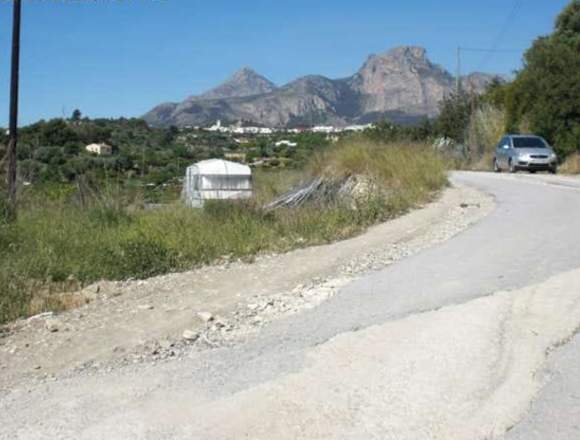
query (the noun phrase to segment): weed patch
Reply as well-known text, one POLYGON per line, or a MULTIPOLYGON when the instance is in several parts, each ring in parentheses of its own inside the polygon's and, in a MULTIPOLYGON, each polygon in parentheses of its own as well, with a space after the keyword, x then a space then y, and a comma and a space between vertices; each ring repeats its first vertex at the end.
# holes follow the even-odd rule
POLYGON ((250 258, 262 252, 282 252, 299 247, 325 243, 353 236, 373 224, 398 215, 432 198, 447 182, 444 161, 429 148, 419 145, 384 145, 353 139, 321 153, 314 158, 307 171, 255 172, 255 199, 241 202, 210 202, 202 209, 190 209, 175 201, 154 210, 145 210, 136 195, 126 196, 119 192, 79 197, 73 188, 45 188, 46 194, 33 193, 25 194, 17 222, 0 224, 0 323, 33 313, 77 306, 79 298, 53 289, 72 278, 83 285, 102 279, 119 280, 133 278, 140 279, 175 271, 187 270, 225 258, 250 258), (367 176, 380 190, 369 190, 353 204, 330 203, 323 205, 308 204, 295 209, 284 208, 269 212, 262 210, 260 206, 313 175, 341 178, 352 176, 367 176))

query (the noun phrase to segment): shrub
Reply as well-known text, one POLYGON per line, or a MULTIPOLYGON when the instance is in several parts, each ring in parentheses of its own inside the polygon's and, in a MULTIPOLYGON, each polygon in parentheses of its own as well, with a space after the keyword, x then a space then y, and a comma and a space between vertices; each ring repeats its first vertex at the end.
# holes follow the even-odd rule
POLYGON ((106 258, 112 278, 120 279, 127 278, 135 278, 142 279, 169 272, 177 267, 176 255, 162 240, 152 238, 142 234, 125 239, 119 244, 118 250, 109 253, 106 258))
POLYGON ((468 140, 470 148, 473 154, 479 157, 493 153, 498 142, 505 133, 505 112, 498 108, 489 104, 484 104, 471 115, 468 131, 468 140))
POLYGON ((9 211, 10 213, 7 197, 3 192, 0 192, 0 227, 8 221, 9 217, 9 211))
POLYGON ((504 111, 490 104, 483 104, 471 115, 468 131, 468 140, 470 151, 471 168, 481 170, 489 170, 492 165, 493 157, 496 145, 505 132, 506 118, 504 111))
POLYGON ((575 153, 568 156, 560 167, 560 172, 570 174, 580 174, 580 153, 575 153))
POLYGON ((447 181, 446 166, 443 158, 429 146, 422 144, 378 144, 362 140, 355 139, 338 145, 335 149, 322 153, 315 158, 310 170, 312 174, 323 175, 333 178, 342 178, 354 175, 363 175, 368 176, 376 181, 380 187, 392 197, 396 194, 403 197, 408 209, 427 194, 445 185, 447 181))
POLYGON ((19 276, 15 276, 14 272, 9 270, 2 270, 0 273, 0 324, 16 318, 26 313, 30 302, 32 298, 32 292, 26 283, 24 277, 19 276))
POLYGON ((132 220, 124 208, 116 206, 105 205, 103 206, 98 206, 87 209, 87 219, 96 225, 104 227, 116 226, 124 223, 128 223, 132 220))

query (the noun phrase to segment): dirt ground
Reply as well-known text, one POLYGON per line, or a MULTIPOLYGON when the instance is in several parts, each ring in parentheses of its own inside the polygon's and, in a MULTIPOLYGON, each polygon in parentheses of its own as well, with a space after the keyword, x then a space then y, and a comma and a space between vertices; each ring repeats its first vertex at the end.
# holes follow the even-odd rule
POLYGON ((465 186, 455 186, 447 189, 436 201, 394 220, 374 227, 358 237, 332 244, 293 251, 282 255, 262 255, 254 263, 232 262, 183 273, 171 274, 143 281, 105 282, 98 283, 78 293, 92 301, 84 307, 57 315, 46 314, 13 323, 0 336, 0 392, 33 382, 40 382, 86 371, 107 371, 129 363, 156 362, 178 358, 191 349, 205 350, 242 340, 273 320, 317 305, 334 294, 343 285, 364 274, 384 267, 400 259, 448 239, 464 230, 490 212, 494 205, 492 197, 465 186))

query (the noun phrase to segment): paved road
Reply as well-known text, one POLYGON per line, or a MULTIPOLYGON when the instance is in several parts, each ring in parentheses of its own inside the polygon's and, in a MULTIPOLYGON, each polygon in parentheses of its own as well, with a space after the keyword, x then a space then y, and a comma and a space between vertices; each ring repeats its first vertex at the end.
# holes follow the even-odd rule
MULTIPOLYGON (((489 362, 495 371, 504 369, 503 361, 514 365, 514 360, 478 358, 482 353, 495 353, 488 345, 502 346, 504 329, 491 329, 496 315, 509 314, 515 306, 512 299, 479 300, 500 291, 518 291, 580 268, 580 184, 570 178, 456 173, 452 179, 495 195, 498 208, 483 221, 449 241, 354 282, 318 308, 275 323, 257 337, 240 346, 192 355, 191 361, 145 369, 115 372, 104 378, 73 378, 66 382, 48 384, 30 393, 7 396, 0 405, 1 438, 306 438, 439 438, 436 433, 468 431, 445 431, 441 426, 449 422, 449 414, 420 413, 429 423, 419 423, 414 431, 381 420, 411 420, 433 402, 417 407, 429 388, 444 408, 447 400, 457 399, 458 390, 472 382, 467 375, 457 383, 457 365, 448 365, 449 357, 438 355, 435 348, 453 346, 452 355, 465 350, 466 358, 463 372, 489 362), (444 389, 431 389, 435 377, 425 375, 431 361, 435 372, 452 371, 444 389), (412 400, 395 405, 396 399, 412 388, 412 400), (455 337, 463 331, 474 335, 470 345, 455 337), (404 369, 389 356, 391 352, 407 358, 404 369), (416 332, 422 326, 431 329, 428 334, 416 332), (433 357, 425 359, 421 353, 431 350, 433 357), (354 378, 340 376, 338 372, 351 372, 354 378), (481 349, 469 357, 471 346, 481 349), (456 329, 447 324, 457 319, 456 329), (402 390, 393 396, 392 389, 402 390)), ((525 421, 509 434, 514 438, 578 439, 580 385, 575 374, 580 363, 580 345, 574 340, 549 362, 550 376, 559 380, 543 390, 525 421), (542 432, 536 438, 528 434, 542 432)), ((488 379, 499 382, 473 391, 482 402, 502 387, 502 375, 488 379)), ((473 414, 475 409, 452 405, 459 414, 473 414)), ((508 318, 497 320, 497 326, 515 327, 508 318)), ((571 277, 559 286, 568 289, 571 277)))
POLYGON ((580 337, 576 336, 569 344, 553 353, 546 368, 547 384, 533 403, 529 412, 508 434, 506 439, 513 440, 558 440, 562 439, 571 440, 580 438, 580 376, 579 372, 580 364, 580 337))

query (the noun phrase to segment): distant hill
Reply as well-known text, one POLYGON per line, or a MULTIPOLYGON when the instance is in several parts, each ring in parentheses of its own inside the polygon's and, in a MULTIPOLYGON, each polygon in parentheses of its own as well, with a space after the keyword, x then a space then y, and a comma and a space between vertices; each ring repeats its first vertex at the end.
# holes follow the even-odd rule
POLYGON ((189 100, 220 99, 251 96, 269 93, 275 91, 277 87, 275 84, 246 66, 237 72, 225 82, 217 87, 206 92, 201 95, 190 97, 189 100))
MULTIPOLYGON (((219 119, 225 122, 243 120, 274 127, 283 126, 325 124, 340 125, 371 122, 386 117, 398 123, 411 123, 423 118, 436 116, 442 99, 453 91, 456 79, 443 68, 431 62, 423 48, 403 46, 384 53, 370 56, 356 74, 348 78, 332 79, 317 75, 305 76, 280 87, 248 68, 242 69, 221 85, 203 94, 190 97, 180 103, 165 103, 154 108, 143 117, 151 126, 168 126, 207 125, 219 119)), ((499 76, 482 73, 473 73, 461 79, 465 89, 480 94, 492 80, 499 76)))

